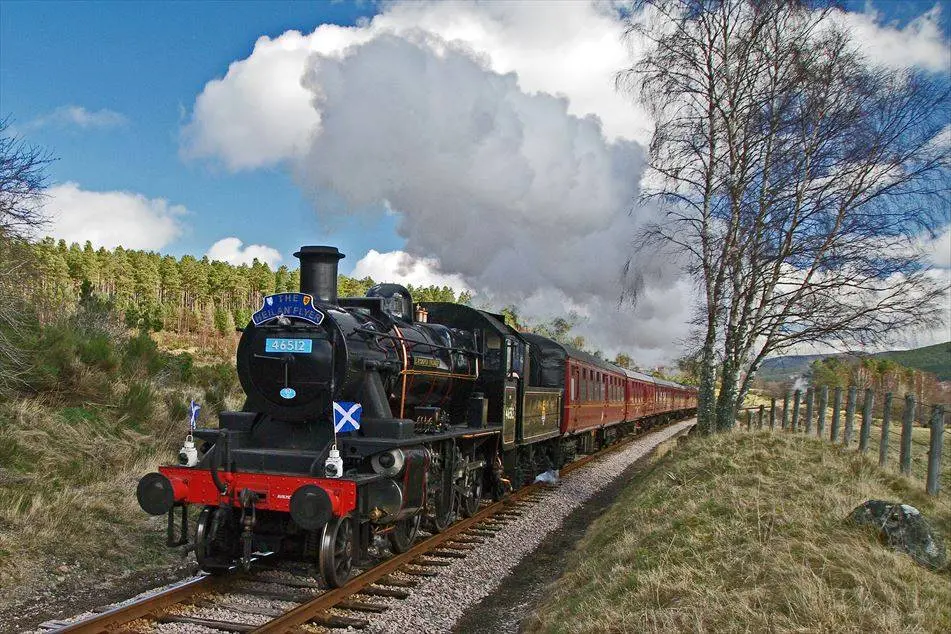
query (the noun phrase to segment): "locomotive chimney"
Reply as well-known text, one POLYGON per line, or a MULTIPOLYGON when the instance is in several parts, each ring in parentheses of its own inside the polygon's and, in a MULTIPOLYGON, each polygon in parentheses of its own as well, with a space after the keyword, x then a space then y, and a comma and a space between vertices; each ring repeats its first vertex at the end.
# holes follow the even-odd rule
POLYGON ((346 256, 335 247, 329 246, 303 246, 293 255, 300 259, 300 291, 318 297, 325 302, 333 304, 337 303, 337 281, 338 261, 346 256))

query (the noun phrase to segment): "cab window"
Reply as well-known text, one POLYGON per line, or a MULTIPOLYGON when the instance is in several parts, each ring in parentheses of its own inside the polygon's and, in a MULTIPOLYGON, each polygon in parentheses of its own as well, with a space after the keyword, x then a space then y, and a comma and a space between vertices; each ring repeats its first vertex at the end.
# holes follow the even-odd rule
POLYGON ((499 370, 502 362, 502 339, 496 332, 486 331, 484 334, 485 347, 484 368, 488 370, 499 370))

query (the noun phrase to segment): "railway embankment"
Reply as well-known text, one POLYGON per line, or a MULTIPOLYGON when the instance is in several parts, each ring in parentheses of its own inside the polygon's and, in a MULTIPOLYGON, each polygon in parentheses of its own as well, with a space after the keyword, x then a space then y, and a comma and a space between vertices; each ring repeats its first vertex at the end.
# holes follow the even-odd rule
POLYGON ((521 623, 530 632, 682 631, 951 631, 951 571, 929 570, 880 542, 874 530, 856 526, 846 519, 854 508, 869 499, 900 501, 918 508, 945 542, 951 532, 951 492, 928 497, 919 482, 879 468, 873 460, 811 438, 765 432, 739 432, 689 440, 634 477, 612 507, 593 523, 570 555, 564 574, 548 589, 536 610, 521 623))
POLYGON ((142 513, 135 499, 135 484, 140 475, 176 458, 175 451, 189 429, 187 409, 190 398, 202 402, 202 419, 214 419, 217 409, 236 406, 237 378, 232 367, 179 351, 173 353, 160 349, 148 334, 126 331, 106 308, 93 303, 48 324, 33 323, 18 345, 32 361, 13 389, 0 395, 0 632, 14 631, 49 618, 53 613, 91 608, 177 578, 195 568, 184 552, 168 550, 164 543, 164 518, 152 518, 142 513))

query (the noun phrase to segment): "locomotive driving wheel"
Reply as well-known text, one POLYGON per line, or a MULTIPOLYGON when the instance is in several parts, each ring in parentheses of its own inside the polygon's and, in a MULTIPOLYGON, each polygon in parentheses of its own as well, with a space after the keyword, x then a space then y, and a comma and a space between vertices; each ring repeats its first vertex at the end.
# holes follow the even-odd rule
POLYGON ((453 523, 456 513, 457 496, 454 484, 454 469, 456 457, 456 451, 452 440, 444 443, 442 452, 438 454, 431 467, 430 475, 432 484, 428 496, 428 520, 429 528, 435 533, 439 533, 445 530, 453 523))
POLYGON ((345 583, 351 574, 353 563, 353 552, 354 540, 353 523, 351 517, 333 518, 325 526, 322 533, 319 554, 319 566, 321 574, 324 580, 330 587, 339 588, 345 583))
POLYGON ((389 534, 389 540, 391 551, 395 554, 400 554, 409 550, 412 546, 417 536, 423 514, 419 513, 417 515, 397 521, 394 528, 389 534))
POLYGON ((205 506, 199 515, 196 523, 195 544, 195 553, 200 569, 207 572, 216 573, 224 572, 231 568, 234 557, 234 550, 237 534, 229 513, 218 507, 210 506, 205 506))
POLYGON ((479 509, 483 495, 483 469, 476 469, 468 473, 465 494, 461 497, 460 510, 463 516, 467 518, 473 516, 479 509))

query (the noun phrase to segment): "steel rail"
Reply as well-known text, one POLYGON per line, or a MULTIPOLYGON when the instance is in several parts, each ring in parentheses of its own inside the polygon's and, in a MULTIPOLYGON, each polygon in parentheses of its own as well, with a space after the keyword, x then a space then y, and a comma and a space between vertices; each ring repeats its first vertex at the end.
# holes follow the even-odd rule
POLYGON ((177 604, 199 592, 211 590, 221 582, 221 578, 206 575, 195 579, 191 579, 181 582, 154 595, 148 596, 137 602, 117 607, 54 631, 58 633, 83 634, 99 634, 103 632, 109 632, 116 628, 123 626, 136 619, 147 617, 156 611, 171 605, 177 604))

